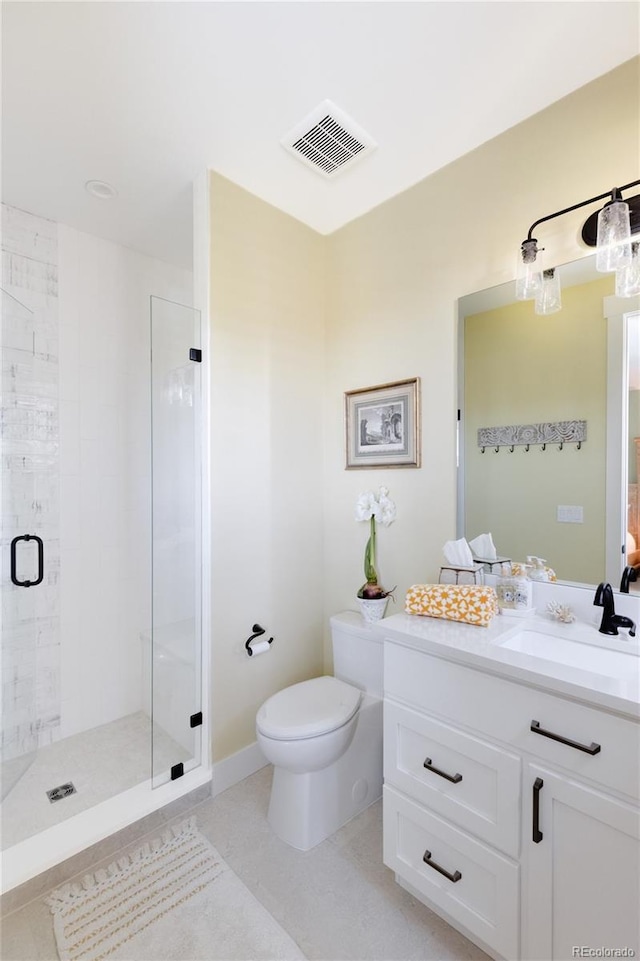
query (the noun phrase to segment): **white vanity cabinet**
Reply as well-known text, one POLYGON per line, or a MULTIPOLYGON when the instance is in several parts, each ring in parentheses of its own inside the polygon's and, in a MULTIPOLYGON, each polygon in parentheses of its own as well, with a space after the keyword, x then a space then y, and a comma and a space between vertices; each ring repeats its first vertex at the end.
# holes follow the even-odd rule
POLYGON ((639 827, 640 727, 635 720, 505 677, 403 643, 385 636, 384 863, 395 871, 398 882, 496 958, 556 961, 578 957, 580 949, 629 949, 640 955, 640 854, 639 827))
POLYGON ((611 953, 610 957, 630 956, 629 948, 638 956, 640 948, 640 837, 638 808, 534 763, 526 764, 524 781, 532 795, 527 799, 525 821, 533 827, 524 852, 523 905, 523 937, 524 957, 533 960, 575 958, 575 949, 583 946, 622 952, 627 948, 627 955, 611 953))

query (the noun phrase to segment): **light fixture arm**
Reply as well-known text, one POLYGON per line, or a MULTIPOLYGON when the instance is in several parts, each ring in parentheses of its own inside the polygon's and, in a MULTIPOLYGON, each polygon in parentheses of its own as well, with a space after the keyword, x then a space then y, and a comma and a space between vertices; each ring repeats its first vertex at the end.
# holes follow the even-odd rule
POLYGON ((534 239, 532 235, 534 229, 539 225, 580 208, 604 199, 610 197, 611 201, 620 200, 622 192, 636 186, 640 185, 640 180, 636 180, 618 188, 614 188, 601 194, 548 215, 534 222, 529 229, 526 240, 531 241, 534 239))

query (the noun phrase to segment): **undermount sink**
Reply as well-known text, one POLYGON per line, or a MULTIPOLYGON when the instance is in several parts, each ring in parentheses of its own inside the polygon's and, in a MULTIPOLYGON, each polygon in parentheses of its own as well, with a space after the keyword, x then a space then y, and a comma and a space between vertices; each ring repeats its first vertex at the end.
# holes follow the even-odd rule
POLYGON ((640 659, 632 652, 627 653, 598 646, 575 639, 565 638, 526 627, 514 634, 496 642, 499 647, 547 661, 551 661, 608 677, 632 680, 640 678, 640 659))

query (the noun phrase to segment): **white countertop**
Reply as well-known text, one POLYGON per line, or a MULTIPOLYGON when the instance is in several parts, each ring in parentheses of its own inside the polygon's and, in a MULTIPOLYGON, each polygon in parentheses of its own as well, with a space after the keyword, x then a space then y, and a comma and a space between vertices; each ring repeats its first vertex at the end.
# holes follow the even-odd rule
POLYGON ((628 638, 626 632, 616 637, 602 636, 594 625, 578 622, 563 624, 546 615, 534 614, 525 618, 496 615, 488 628, 448 620, 409 614, 396 614, 382 620, 371 628, 388 640, 481 670, 578 700, 591 705, 640 720, 640 646, 637 638, 628 638), (502 647, 502 643, 520 631, 524 627, 575 642, 577 651, 584 651, 586 661, 591 652, 581 645, 620 652, 629 658, 629 669, 619 678, 502 647))

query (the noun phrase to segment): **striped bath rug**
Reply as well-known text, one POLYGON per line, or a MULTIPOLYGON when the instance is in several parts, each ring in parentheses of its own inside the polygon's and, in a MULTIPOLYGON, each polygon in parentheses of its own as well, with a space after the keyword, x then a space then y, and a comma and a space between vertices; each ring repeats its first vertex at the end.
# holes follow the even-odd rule
POLYGON ((47 900, 53 915, 55 937, 61 961, 100 961, 108 958, 123 961, 256 961, 274 959, 297 961, 304 958, 296 944, 239 879, 211 844, 198 830, 193 816, 131 854, 75 884, 68 884, 53 892, 47 900))

